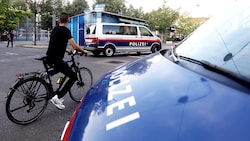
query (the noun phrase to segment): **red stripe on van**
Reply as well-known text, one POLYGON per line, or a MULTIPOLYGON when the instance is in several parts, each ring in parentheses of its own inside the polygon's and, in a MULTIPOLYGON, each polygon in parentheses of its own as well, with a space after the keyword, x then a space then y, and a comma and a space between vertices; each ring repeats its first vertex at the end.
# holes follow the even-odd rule
POLYGON ((141 39, 143 40, 135 39, 109 39, 111 38, 105 39, 100 39, 99 37, 99 41, 103 41, 116 42, 160 42, 160 40, 156 40, 154 39, 155 40, 151 40, 141 39))

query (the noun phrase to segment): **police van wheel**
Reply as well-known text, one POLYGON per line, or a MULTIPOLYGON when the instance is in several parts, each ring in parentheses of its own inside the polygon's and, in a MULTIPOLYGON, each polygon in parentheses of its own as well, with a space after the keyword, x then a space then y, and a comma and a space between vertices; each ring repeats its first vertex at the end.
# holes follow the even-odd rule
POLYGON ((109 57, 114 55, 114 48, 110 46, 109 46, 105 48, 103 53, 104 55, 109 57))

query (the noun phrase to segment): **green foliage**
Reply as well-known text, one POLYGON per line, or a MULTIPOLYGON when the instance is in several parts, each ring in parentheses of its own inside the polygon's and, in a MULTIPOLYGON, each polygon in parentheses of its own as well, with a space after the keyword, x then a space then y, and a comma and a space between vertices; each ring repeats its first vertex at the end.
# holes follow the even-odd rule
POLYGON ((55 14, 55 16, 59 15, 60 13, 64 11, 63 6, 63 4, 61 0, 43 0, 40 5, 40 12, 39 12, 41 16, 40 27, 43 29, 52 29, 52 15, 55 14))
POLYGON ((22 18, 27 16, 31 16, 31 13, 23 11, 21 8, 20 10, 18 9, 13 7, 13 1, 11 0, 1 0, 0 3, 0 29, 1 31, 6 30, 15 29, 17 25, 22 18))
POLYGON ((40 12, 41 16, 40 27, 43 29, 52 29, 52 16, 53 12, 52 1, 50 0, 46 0, 48 1, 44 1, 41 5, 41 10, 40 12))
POLYGON ((13 0, 13 7, 16 9, 26 11, 28 10, 28 6, 26 2, 26 0, 13 0))
POLYGON ((125 4, 125 0, 96 0, 96 3, 94 4, 105 4, 105 11, 119 14, 124 14, 126 13, 126 9, 127 9, 125 4))
POLYGON ((143 19, 145 14, 144 13, 141 6, 139 9, 135 9, 131 4, 127 9, 125 13, 124 14, 124 15, 132 17, 139 18, 143 19))
POLYGON ((179 16, 179 13, 176 11, 171 9, 171 8, 163 6, 163 7, 160 8, 151 12, 146 14, 145 16, 147 23, 151 29, 153 29, 160 32, 158 33, 162 34, 161 35, 163 39, 163 40, 167 40, 168 37, 169 39, 169 34, 168 29, 171 27, 175 26, 175 24, 179 16))
MULTIPOLYGON (((64 3, 60 0, 41 0, 37 1, 33 0, 0 0, 0 31, 5 30, 11 29, 15 29, 18 23, 22 18, 27 16, 33 20, 34 20, 34 13, 40 13, 41 17, 40 28, 45 29, 52 29, 52 16, 53 12, 57 18, 59 14, 64 11, 68 13, 72 16, 83 13, 87 10, 89 10, 89 6, 86 0, 75 0, 71 3, 64 3), (30 12, 24 12, 28 10, 30 12)), ((173 10, 170 8, 165 6, 166 2, 164 1, 162 7, 156 10, 152 11, 148 13, 144 13, 141 6, 138 10, 131 5, 128 7, 125 6, 126 0, 95 0, 95 4, 105 4, 105 11, 120 14, 127 16, 144 19, 146 20, 148 25, 151 29, 159 31, 162 35, 164 34, 169 35, 168 29, 171 27, 175 27, 177 30, 177 32, 183 35, 187 35, 189 34, 202 24, 202 22, 194 20, 191 18, 186 16, 180 15, 178 11, 173 10)))
POLYGON ((177 23, 178 27, 177 31, 180 35, 181 34, 185 36, 191 33, 201 25, 204 21, 200 21, 199 19, 195 19, 190 17, 183 16, 179 16, 181 17, 178 20, 178 25, 177 23))
POLYGON ((73 4, 71 4, 68 2, 66 6, 65 5, 64 9, 70 16, 74 16, 75 15, 84 13, 86 10, 89 10, 89 7, 87 2, 85 1, 87 0, 75 0, 71 3, 73 4))

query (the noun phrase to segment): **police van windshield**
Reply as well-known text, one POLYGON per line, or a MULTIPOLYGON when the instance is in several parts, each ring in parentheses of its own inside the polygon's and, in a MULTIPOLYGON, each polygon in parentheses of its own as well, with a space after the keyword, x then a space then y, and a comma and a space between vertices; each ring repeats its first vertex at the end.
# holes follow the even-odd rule
POLYGON ((96 32, 96 25, 94 24, 89 25, 87 27, 86 34, 95 34, 96 32))
POLYGON ((140 32, 141 36, 153 36, 153 35, 149 30, 144 27, 140 27, 140 32))

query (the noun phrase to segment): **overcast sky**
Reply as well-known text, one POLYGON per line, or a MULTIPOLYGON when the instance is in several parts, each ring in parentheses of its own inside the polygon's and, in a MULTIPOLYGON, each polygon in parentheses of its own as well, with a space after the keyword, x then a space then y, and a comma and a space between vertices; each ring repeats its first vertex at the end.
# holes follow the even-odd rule
MULTIPOLYGON (((166 6, 168 6, 172 8, 173 9, 180 9, 180 12, 183 13, 187 13, 192 16, 195 17, 210 17, 214 15, 224 9, 232 5, 237 1, 241 1, 239 0, 165 0, 166 2, 166 6)), ((135 8, 143 7, 142 8, 144 12, 149 12, 153 10, 155 10, 162 6, 164 0, 126 0, 127 3, 126 3, 128 7, 130 4, 135 8)), ((92 5, 94 0, 87 0, 90 6, 92 5)))

